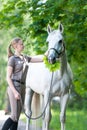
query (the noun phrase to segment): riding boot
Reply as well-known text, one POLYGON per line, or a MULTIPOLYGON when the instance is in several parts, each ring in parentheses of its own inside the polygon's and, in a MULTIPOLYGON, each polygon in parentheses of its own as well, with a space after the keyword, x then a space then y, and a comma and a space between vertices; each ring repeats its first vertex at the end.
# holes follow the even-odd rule
POLYGON ((13 126, 14 121, 10 118, 8 118, 4 124, 2 128, 2 130, 8 130, 11 126, 12 124, 13 126))
POLYGON ((18 122, 14 122, 10 128, 10 130, 17 130, 18 124, 18 122))

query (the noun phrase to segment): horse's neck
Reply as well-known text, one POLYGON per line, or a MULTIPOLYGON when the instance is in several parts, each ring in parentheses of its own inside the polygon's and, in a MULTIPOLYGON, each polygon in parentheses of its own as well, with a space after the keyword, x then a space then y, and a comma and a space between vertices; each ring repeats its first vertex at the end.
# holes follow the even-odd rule
POLYGON ((60 68, 61 73, 61 77, 67 69, 67 60, 66 53, 64 53, 64 54, 61 58, 60 60, 61 64, 61 70, 60 68))

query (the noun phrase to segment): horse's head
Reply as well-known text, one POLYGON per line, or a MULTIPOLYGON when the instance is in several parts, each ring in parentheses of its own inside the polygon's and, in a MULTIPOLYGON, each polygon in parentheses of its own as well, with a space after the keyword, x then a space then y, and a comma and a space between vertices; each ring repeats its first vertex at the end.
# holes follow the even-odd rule
POLYGON ((49 63, 53 64, 54 63, 56 62, 56 59, 60 58, 63 54, 65 50, 65 45, 64 45, 62 33, 63 33, 63 27, 61 23, 60 22, 58 29, 59 30, 51 30, 51 28, 48 24, 47 30, 48 34, 47 41, 49 45, 48 46, 48 59, 49 63))

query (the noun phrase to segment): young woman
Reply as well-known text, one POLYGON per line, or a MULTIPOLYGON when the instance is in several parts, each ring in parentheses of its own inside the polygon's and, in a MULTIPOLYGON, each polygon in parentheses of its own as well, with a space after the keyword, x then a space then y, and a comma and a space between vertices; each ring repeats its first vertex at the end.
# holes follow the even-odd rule
POLYGON ((5 122, 2 128, 2 130, 8 130, 10 127, 10 130, 17 130, 18 122, 22 108, 20 100, 20 98, 22 98, 22 102, 24 103, 25 91, 25 86, 24 82, 21 82, 21 80, 23 72, 23 64, 25 60, 25 59, 29 61, 27 62, 41 62, 43 58, 42 56, 41 58, 37 56, 35 57, 25 56, 21 54, 24 48, 23 41, 22 42, 21 38, 14 38, 11 42, 8 48, 8 58, 9 56, 8 60, 7 73, 7 77, 8 87, 7 89, 9 97, 11 108, 11 115, 5 122), (14 55, 13 52, 11 50, 12 47, 14 50, 14 55))

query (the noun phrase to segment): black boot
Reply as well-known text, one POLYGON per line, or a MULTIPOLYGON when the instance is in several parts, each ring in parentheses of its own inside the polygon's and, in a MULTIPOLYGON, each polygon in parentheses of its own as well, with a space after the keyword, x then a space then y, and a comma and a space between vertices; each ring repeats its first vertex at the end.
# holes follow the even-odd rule
POLYGON ((13 126, 14 121, 10 118, 8 118, 4 124, 2 128, 2 130, 8 130, 11 126, 12 124, 13 126))
POLYGON ((14 122, 10 128, 10 130, 17 130, 18 124, 18 122, 14 122))

